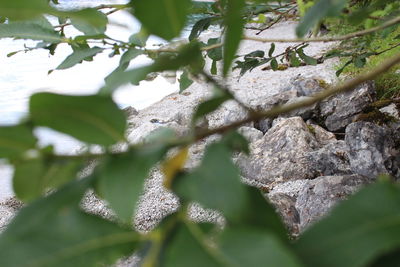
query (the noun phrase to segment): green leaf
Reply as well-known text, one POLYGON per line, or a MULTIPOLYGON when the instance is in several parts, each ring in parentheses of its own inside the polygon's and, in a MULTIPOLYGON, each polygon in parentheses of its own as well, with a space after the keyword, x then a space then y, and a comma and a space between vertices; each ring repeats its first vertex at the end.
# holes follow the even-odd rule
POLYGON ((108 94, 112 93, 115 89, 122 85, 126 83, 138 84, 140 81, 144 80, 149 73, 154 72, 159 72, 167 70, 177 70, 183 66, 187 66, 194 72, 198 72, 202 68, 203 60, 198 43, 190 43, 180 48, 177 54, 173 54, 163 55, 159 56, 152 65, 141 67, 123 72, 115 72, 115 74, 108 76, 106 82, 106 86, 101 89, 101 94, 108 94))
POLYGON ((208 18, 203 18, 199 20, 194 24, 190 33, 189 38, 188 36, 189 41, 192 41, 194 39, 199 37, 200 33, 208 29, 208 28, 211 24, 212 20, 212 17, 206 17, 208 18))
POLYGON ((150 33, 161 37, 167 40, 170 40, 180 34, 184 27, 186 22, 186 18, 190 7, 190 0, 135 0, 130 2, 130 4, 133 8, 133 12, 135 16, 150 33))
POLYGON ((136 204, 142 192, 144 181, 148 176, 151 168, 163 157, 166 152, 165 147, 159 147, 151 149, 145 147, 141 149, 132 150, 126 153, 109 157, 106 161, 100 168, 98 184, 98 189, 102 196, 110 203, 111 207, 122 221, 126 223, 131 223, 136 204))
POLYGON ((33 135, 31 129, 24 125, 18 125, 14 126, 8 126, 0 127, 0 158, 13 158, 19 156, 28 150, 34 148, 37 140, 33 135))
POLYGON ((296 29, 297 36, 302 37, 306 35, 309 30, 326 17, 337 16, 339 15, 347 3, 347 0, 320 0, 314 4, 307 12, 300 22, 296 29))
MULTIPOLYGON (((215 61, 219 61, 222 60, 223 56, 222 55, 222 46, 207 51, 207 54, 209 58, 215 61)), ((209 38, 207 44, 209 46, 214 45, 220 43, 220 39, 218 38, 209 38)))
POLYGON ((244 185, 240 182, 240 175, 238 169, 231 160, 231 153, 227 146, 221 143, 216 143, 209 146, 206 151, 200 166, 190 173, 182 177, 177 182, 176 186, 178 194, 185 200, 198 202, 205 207, 215 209, 221 211, 229 221, 234 221, 238 219, 246 201, 246 193, 244 185))
POLYGON ((362 57, 356 57, 354 60, 354 64, 357 68, 361 68, 364 67, 365 63, 366 65, 366 58, 361 56, 362 57))
POLYGON ((77 172, 83 167, 82 160, 52 160, 46 161, 41 158, 33 158, 35 159, 20 160, 13 163, 15 169, 13 177, 13 188, 16 195, 19 199, 25 202, 29 202, 41 196, 50 189, 55 189, 64 184, 77 177, 77 172))
POLYGON ((219 244, 222 251, 230 261, 232 266, 244 266, 248 267, 269 266, 274 266, 278 267, 282 266, 289 267, 302 266, 299 261, 289 247, 278 238, 276 236, 273 232, 267 231, 263 231, 250 228, 241 228, 237 229, 225 229, 219 239, 220 240, 219 244))
POLYGON ((242 11, 245 5, 245 0, 228 0, 227 12, 226 17, 225 23, 226 27, 226 32, 224 44, 224 59, 223 72, 224 76, 226 76, 235 57, 235 55, 241 41, 244 24, 244 20, 242 16, 242 11))
POLYGON ((61 42, 63 38, 55 31, 37 23, 33 22, 10 22, 7 24, 0 24, 0 38, 9 38, 26 39, 39 40, 51 43, 57 43, 61 42))
POLYGON ((275 50, 275 44, 273 43, 272 42, 268 53, 269 58, 270 56, 271 58, 275 50))
POLYGON ((293 67, 297 67, 301 65, 301 61, 297 58, 296 54, 293 50, 291 53, 290 51, 289 59, 290 57, 290 62, 293 67))
POLYGON ((120 68, 122 66, 125 68, 127 68, 131 60, 135 59, 138 56, 143 54, 144 52, 145 51, 134 48, 130 48, 121 56, 119 64, 120 68))
POLYGON ((41 15, 46 13, 50 13, 53 9, 49 5, 47 0, 30 0, 32 1, 16 0, 11 1, 9 0, 0 0, 0 15, 8 18, 12 20, 23 20, 35 18, 41 15))
POLYGON ((270 65, 271 67, 275 72, 278 68, 278 63, 276 59, 275 58, 271 60, 270 65))
POLYGON ((317 60, 311 57, 306 55, 303 50, 304 49, 299 49, 296 51, 300 58, 308 65, 317 65, 317 60))
POLYGON ((100 52, 101 52, 105 49, 98 47, 94 47, 92 48, 77 49, 63 61, 56 69, 60 70, 61 69, 65 69, 70 68, 77 64, 81 63, 84 60, 91 58, 100 52))
POLYGON ((353 62, 352 58, 351 60, 347 61, 340 69, 336 71, 336 76, 339 77, 342 72, 343 72, 346 67, 352 63, 353 63, 353 62))
POLYGON ((377 257, 382 256, 388 252, 400 248, 400 190, 399 185, 381 181, 365 188, 360 191, 348 200, 343 202, 339 205, 325 218, 305 232, 295 244, 295 248, 299 255, 307 266, 340 266, 344 267, 351 266, 366 266, 377 257))
POLYGON ((185 90, 192 84, 193 84, 193 79, 192 81, 189 77, 189 74, 187 70, 185 70, 180 77, 179 81, 180 83, 180 89, 179 93, 181 93, 185 90))
POLYGON ((217 75, 218 70, 217 69, 217 61, 213 60, 211 66, 210 73, 213 75, 217 75))
POLYGON ((87 35, 93 35, 104 34, 108 21, 107 16, 103 13, 95 9, 83 9, 70 14, 71 18, 71 24, 77 29, 87 35))
POLYGON ((44 187, 42 179, 45 169, 42 159, 34 159, 32 160, 27 160, 14 164, 15 169, 13 177, 13 189, 17 197, 24 202, 29 202, 41 196, 43 191, 44 187))
POLYGON ((112 145, 119 141, 124 140, 124 134, 126 126, 126 118, 124 114, 113 101, 110 97, 96 95, 84 96, 78 96, 62 95, 50 93, 38 93, 31 96, 29 108, 33 122, 37 125, 49 127, 61 132, 68 134, 84 142, 103 145, 112 145))
POLYGON ((107 266, 115 262, 118 258, 131 254, 139 238, 138 234, 131 231, 123 229, 112 223, 103 219, 83 213, 78 206, 83 194, 91 184, 91 179, 84 179, 71 183, 62 189, 46 198, 41 199, 21 209, 7 228, 0 236, 0 251, 1 265, 9 267, 49 267, 53 266, 64 267, 74 266, 78 267, 107 266))
POLYGON ((164 265, 167 267, 184 267, 188 266, 195 267, 217 267, 224 266, 220 264, 220 258, 214 254, 209 252, 217 249, 211 248, 208 241, 204 240, 201 226, 192 223, 189 223, 178 226, 172 238, 166 245, 164 258, 164 265))
POLYGON ((225 101, 232 99, 232 95, 227 92, 221 92, 221 94, 218 94, 212 98, 203 102, 199 104, 194 113, 192 118, 192 122, 193 124, 197 122, 197 120, 214 111, 220 107, 225 101))
POLYGON ((149 35, 145 28, 142 27, 139 32, 134 34, 130 36, 129 41, 132 44, 141 47, 145 47, 148 39, 149 35))

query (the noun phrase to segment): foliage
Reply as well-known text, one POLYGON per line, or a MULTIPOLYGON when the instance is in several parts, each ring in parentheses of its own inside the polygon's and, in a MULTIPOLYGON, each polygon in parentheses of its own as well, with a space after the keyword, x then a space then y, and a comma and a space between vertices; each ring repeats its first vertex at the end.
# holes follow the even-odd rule
MULTIPOLYGON (((237 59, 236 55, 246 21, 266 23, 266 14, 277 13, 284 17, 297 6, 291 1, 270 2, 259 0, 247 3, 243 0, 220 0, 212 4, 192 3, 188 0, 133 0, 125 5, 101 5, 95 8, 62 12, 57 7, 57 1, 35 0, 0 0, 0 14, 4 19, 0 27, 0 38, 32 39, 41 41, 36 47, 26 49, 48 49, 52 55, 59 44, 67 43, 74 51, 58 66, 57 70, 69 68, 83 61, 91 61, 96 54, 112 50, 112 56, 121 55, 120 64, 106 79, 106 85, 94 96, 71 96, 47 93, 35 93, 29 100, 29 118, 17 125, 0 127, 0 156, 14 166, 14 189, 18 197, 27 203, 0 236, 0 258, 3 266, 103 266, 114 263, 117 259, 137 252, 145 266, 368 266, 400 261, 400 186, 385 179, 365 188, 347 201, 336 207, 330 215, 312 227, 296 240, 292 240, 274 209, 258 190, 240 183, 240 171, 231 160, 231 154, 239 151, 248 152, 247 140, 232 129, 241 122, 217 129, 200 132, 196 126, 204 116, 214 111, 227 100, 236 100, 232 93, 204 72, 204 56, 212 59, 211 74, 217 74, 216 62, 223 61, 223 76, 227 76, 234 62, 242 75, 265 63, 274 70, 280 69, 279 61, 287 67, 318 64, 321 59, 315 59, 305 54, 303 49, 307 46, 307 39, 303 39, 280 54, 275 54, 275 43, 270 44, 268 51, 254 51, 237 59), (191 85, 193 77, 204 77, 215 84, 216 95, 198 106, 192 118, 191 132, 185 137, 177 138, 166 129, 154 133, 141 144, 130 145, 124 136, 127 123, 125 115, 112 100, 111 94, 125 83, 138 83, 151 73, 156 73, 165 70, 182 70, 181 92, 191 85), (181 207, 166 218, 150 233, 144 234, 133 231, 132 219, 145 179, 155 166, 161 166, 166 178, 165 186, 179 196, 181 207), (54 154, 51 147, 40 147, 33 133, 34 128, 45 126, 69 135, 89 144, 101 145, 103 153, 97 154, 83 153, 71 156, 54 154), (112 39, 105 32, 108 21, 107 15, 123 9, 129 10, 144 26, 126 42, 112 39), (168 47, 154 50, 146 48, 147 37, 152 33, 170 41, 177 37, 185 26, 188 14, 208 14, 194 23, 188 42, 177 49, 168 47), (90 188, 108 202, 115 213, 113 222, 85 213, 80 207, 83 196, 90 188), (193 202, 220 211, 225 217, 225 227, 192 222, 188 217, 188 205, 193 202), (189 170, 184 169, 188 148, 195 142, 214 133, 223 133, 222 139, 208 146, 199 167, 189 170), (216 25, 223 28, 222 36, 208 40, 207 44, 197 40, 203 30, 216 25), (152 64, 127 70, 130 61, 142 53, 155 60, 152 64), (98 163, 92 173, 82 178, 81 171, 92 159, 98 163), (74 27, 82 33, 77 36, 66 36, 64 27, 74 27), (61 24, 51 25, 45 15, 56 16, 61 24), (116 144, 126 144, 126 150, 114 149, 116 144)), ((359 30, 378 25, 398 14, 398 1, 346 1, 321 0, 308 2, 298 1, 303 16, 296 31, 301 37, 314 29, 328 17, 335 17, 353 24, 359 30)), ((375 55, 374 38, 389 38, 398 44, 397 25, 351 39, 353 50, 332 52, 324 57, 341 56, 350 57, 355 66, 364 67, 370 57, 375 55)))

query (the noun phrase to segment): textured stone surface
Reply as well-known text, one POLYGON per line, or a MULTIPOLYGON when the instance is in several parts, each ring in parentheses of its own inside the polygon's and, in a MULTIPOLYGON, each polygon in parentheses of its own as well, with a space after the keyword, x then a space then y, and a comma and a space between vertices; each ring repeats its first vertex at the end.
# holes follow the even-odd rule
POLYGON ((353 90, 339 94, 321 102, 319 106, 320 106, 320 116, 325 118, 325 124, 328 130, 333 131, 337 131, 345 127, 353 121, 354 117, 358 114, 371 103, 375 100, 375 96, 376 94, 374 84, 373 82, 366 82, 353 90))
POLYGON ((399 169, 400 164, 399 157, 399 152, 395 146, 395 141, 393 140, 392 131, 388 128, 379 126, 373 123, 361 121, 350 124, 346 129, 346 134, 345 139, 346 143, 349 148, 349 157, 352 171, 355 173, 373 178, 380 174, 390 174, 398 178, 400 174, 399 169))
POLYGON ((241 155, 237 162, 241 168, 243 176, 250 180, 255 180, 263 184, 268 185, 273 183, 285 181, 293 179, 299 179, 314 178, 311 168, 310 163, 307 159, 306 154, 320 147, 320 145, 303 120, 299 117, 292 117, 294 118, 283 119, 272 127, 263 137, 250 145, 251 152, 250 156, 241 155))
POLYGON ((261 132, 261 131, 251 127, 250 127, 243 126, 238 129, 238 132, 244 136, 250 143, 254 142, 262 138, 263 136, 263 132, 261 132))
POLYGON ((12 219, 15 215, 18 210, 22 207, 22 202, 21 202, 14 197, 12 197, 4 200, 0 202, 0 233, 4 230, 7 225, 12 219))
POLYGON ((332 142, 317 150, 312 152, 308 153, 307 157, 311 165, 311 169, 313 169, 313 173, 316 173, 321 176, 332 175, 344 175, 352 173, 350 166, 348 152, 349 154, 348 148, 343 140, 332 142))
POLYGON ((307 181, 302 190, 298 194, 295 207, 299 214, 300 220, 299 227, 301 232, 314 222, 320 219, 328 213, 334 205, 335 206, 339 201, 346 199, 349 195, 353 194, 363 185, 370 183, 372 179, 359 175, 346 175, 344 176, 324 176, 316 178, 317 179, 307 181))
POLYGON ((381 112, 391 116, 398 120, 400 120, 399 110, 396 105, 396 104, 393 103, 389 105, 380 109, 381 112))

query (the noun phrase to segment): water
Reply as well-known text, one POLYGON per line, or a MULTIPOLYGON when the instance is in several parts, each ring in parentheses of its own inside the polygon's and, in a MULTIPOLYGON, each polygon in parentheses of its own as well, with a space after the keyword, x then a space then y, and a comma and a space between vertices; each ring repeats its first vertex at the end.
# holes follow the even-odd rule
MULTIPOLYGON (((85 62, 67 70, 55 71, 48 76, 48 71, 57 67, 72 51, 67 45, 59 45, 54 56, 50 56, 47 50, 36 50, 26 53, 19 53, 9 58, 5 56, 11 52, 24 49, 24 45, 35 46, 36 42, 23 40, 0 39, 0 125, 10 125, 18 123, 27 113, 29 96, 36 92, 47 91, 68 94, 94 94, 104 83, 103 78, 108 74, 118 65, 119 57, 110 58, 105 52, 96 56, 93 62, 85 62)), ((178 83, 171 84, 162 77, 158 77, 150 82, 144 81, 138 86, 127 85, 119 89, 113 97, 121 108, 131 105, 139 110, 178 90, 178 83)), ((57 153, 72 154, 82 145, 77 140, 62 134, 43 128, 35 131, 41 145, 53 144, 57 153)), ((112 14, 109 18, 113 25, 107 29, 107 34, 115 39, 127 40, 131 34, 139 31, 140 25, 134 18, 124 11, 112 14), (117 25, 125 25, 124 28, 117 25)), ((11 180, 12 169, 0 161, 0 200, 12 195, 11 180)), ((127 1, 119 0, 100 1, 96 0, 85 1, 79 0, 60 0, 61 7, 68 8, 87 7, 110 3, 124 3, 127 1)), ((142 65, 150 62, 146 57, 142 56, 133 61, 132 65, 142 65)), ((152 36, 148 42, 149 47, 164 42, 160 39, 152 36)), ((78 34, 79 32, 70 31, 66 34, 78 34)))

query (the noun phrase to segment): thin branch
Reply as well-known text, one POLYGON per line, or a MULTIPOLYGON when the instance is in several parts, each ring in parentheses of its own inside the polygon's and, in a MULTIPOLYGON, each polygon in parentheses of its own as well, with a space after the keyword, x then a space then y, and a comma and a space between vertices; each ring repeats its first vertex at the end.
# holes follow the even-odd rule
POLYGON ((399 54, 385 61, 380 65, 371 71, 365 74, 361 74, 356 77, 336 86, 318 93, 308 99, 291 104, 287 105, 282 105, 272 109, 265 112, 254 113, 247 118, 242 120, 237 121, 227 125, 217 128, 205 131, 196 135, 195 140, 200 140, 206 137, 216 134, 220 134, 236 128, 241 126, 247 123, 259 120, 265 118, 273 118, 279 115, 290 112, 297 109, 316 104, 324 99, 336 94, 351 90, 362 83, 372 79, 385 72, 394 66, 400 63, 400 54, 399 54))

